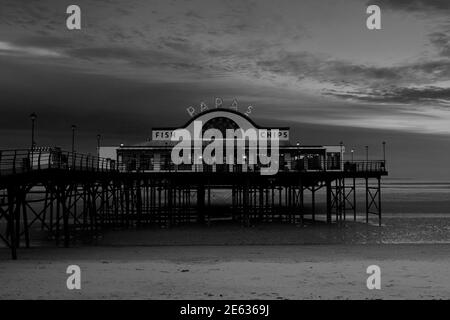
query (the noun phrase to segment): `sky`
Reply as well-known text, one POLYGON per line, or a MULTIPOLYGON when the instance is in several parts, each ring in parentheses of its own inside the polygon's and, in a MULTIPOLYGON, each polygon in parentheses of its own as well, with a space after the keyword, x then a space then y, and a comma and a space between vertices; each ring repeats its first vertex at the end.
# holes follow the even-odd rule
POLYGON ((364 158, 364 146, 368 145, 371 158, 380 159, 382 141, 387 141, 387 158, 390 177, 429 180, 450 180, 450 2, 446 0, 379 0, 375 2, 364 0, 254 0, 186 0, 92 1, 70 0, 0 0, 0 150, 30 146, 30 113, 37 113, 36 143, 41 146, 58 146, 70 150, 72 124, 76 124, 76 151, 95 153, 96 135, 101 133, 103 145, 133 144, 148 139, 152 126, 182 126, 189 118, 185 108, 199 106, 202 101, 212 106, 215 97, 221 97, 229 104, 236 98, 242 111, 249 105, 253 106, 251 117, 260 125, 291 126, 291 138, 303 144, 333 145, 343 141, 348 150, 355 149, 355 158, 364 158), (376 3, 381 9, 381 30, 368 30, 366 7, 376 3), (75 3, 81 8, 81 30, 68 30, 66 8, 75 3))

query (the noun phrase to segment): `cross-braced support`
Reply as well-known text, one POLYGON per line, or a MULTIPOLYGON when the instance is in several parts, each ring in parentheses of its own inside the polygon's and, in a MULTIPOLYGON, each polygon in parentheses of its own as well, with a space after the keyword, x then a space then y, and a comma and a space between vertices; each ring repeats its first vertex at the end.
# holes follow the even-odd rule
POLYGON ((365 181, 366 213, 366 223, 370 222, 369 221, 369 215, 376 215, 378 218, 378 223, 380 227, 382 222, 381 215, 381 180, 378 176, 376 184, 369 184, 369 178, 366 178, 365 181))
MULTIPOLYGON (((45 232, 48 238, 55 241, 57 245, 69 246, 78 239, 94 240, 104 227, 119 228, 138 227, 148 224, 169 227, 194 221, 209 224, 214 223, 213 190, 218 187, 209 180, 204 180, 192 185, 188 181, 172 179, 168 176, 124 175, 105 174, 103 175, 89 175, 64 177, 64 175, 46 176, 39 180, 24 180, 0 186, 0 240, 10 248, 12 257, 17 259, 17 247, 29 247, 33 234, 45 232)), ((316 221, 318 211, 316 207, 316 194, 321 188, 326 188, 326 221, 331 224, 334 219, 338 222, 345 220, 348 213, 353 213, 353 219, 356 220, 356 196, 355 177, 336 173, 331 178, 303 179, 299 177, 281 182, 273 177, 262 180, 242 179, 229 186, 219 186, 219 189, 229 189, 231 193, 230 219, 241 222, 244 226, 251 226, 263 222, 279 222, 301 224, 305 223, 305 191, 311 191, 311 211, 312 221, 316 221)), ((366 186, 366 220, 368 223, 370 214, 376 214, 381 225, 381 194, 380 177, 376 177, 378 183, 369 185, 369 178, 365 178, 366 186)))

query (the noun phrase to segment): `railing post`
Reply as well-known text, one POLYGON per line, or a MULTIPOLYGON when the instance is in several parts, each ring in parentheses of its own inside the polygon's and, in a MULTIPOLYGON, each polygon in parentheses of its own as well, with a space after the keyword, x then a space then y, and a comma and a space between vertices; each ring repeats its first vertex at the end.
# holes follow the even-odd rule
POLYGON ((16 171, 16 164, 17 150, 14 151, 13 164, 13 172, 15 175, 16 171))
POLYGON ((28 152, 26 160, 25 158, 24 160, 28 161, 26 162, 27 168, 26 166, 26 171, 28 171, 28 172, 32 170, 32 157, 33 149, 30 149, 28 152))
MULTIPOLYGON (((42 169, 41 168, 41 156, 42 150, 39 151, 38 160, 38 170, 42 169)), ((31 167, 33 166, 33 160, 32 158, 31 167)), ((34 158, 34 155, 33 156, 34 158)))

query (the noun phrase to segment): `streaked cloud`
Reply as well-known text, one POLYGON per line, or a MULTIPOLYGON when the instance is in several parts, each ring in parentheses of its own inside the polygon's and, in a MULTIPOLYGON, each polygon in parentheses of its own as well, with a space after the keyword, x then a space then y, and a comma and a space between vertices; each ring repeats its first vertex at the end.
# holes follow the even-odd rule
MULTIPOLYGON (((450 6, 448 0, 379 0, 375 3, 383 8, 396 9, 396 10, 420 12, 429 11, 437 12, 443 14, 447 14, 450 10, 450 6)), ((370 2, 371 5, 374 2, 370 2)))
POLYGON ((61 57, 62 55, 60 52, 42 47, 24 46, 16 45, 11 43, 0 41, 0 54, 19 55, 26 55, 40 57, 47 57, 52 58, 61 57))
POLYGON ((426 105, 435 105, 450 106, 450 88, 431 87, 418 88, 410 87, 411 88, 398 87, 394 87, 382 89, 375 89, 363 91, 364 90, 357 91, 341 92, 334 90, 329 90, 326 94, 332 95, 346 99, 375 103, 392 104, 419 104, 423 106, 426 105))

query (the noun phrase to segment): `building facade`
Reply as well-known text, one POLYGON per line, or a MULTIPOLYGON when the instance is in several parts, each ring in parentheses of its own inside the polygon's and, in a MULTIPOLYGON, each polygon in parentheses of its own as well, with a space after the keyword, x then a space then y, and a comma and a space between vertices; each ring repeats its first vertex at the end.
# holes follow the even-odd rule
POLYGON ((273 135, 278 135, 277 147, 278 155, 270 160, 277 162, 278 171, 284 172, 299 171, 337 171, 344 170, 344 155, 345 149, 344 145, 310 146, 290 142, 290 127, 263 127, 259 126, 247 116, 232 109, 218 108, 200 113, 189 120, 185 125, 178 128, 168 127, 153 128, 149 139, 145 142, 132 145, 122 145, 115 147, 101 147, 99 154, 101 158, 110 158, 120 164, 120 169, 124 171, 139 171, 146 172, 157 171, 229 172, 251 172, 258 171, 263 167, 268 166, 260 161, 261 146, 267 146, 267 155, 272 156, 273 135), (184 144, 187 148, 188 152, 183 163, 174 163, 172 153, 181 140, 176 137, 179 132, 187 134, 184 144), (222 152, 212 152, 213 160, 208 163, 202 156, 213 141, 222 148, 222 152), (244 135, 233 135, 234 143, 230 150, 230 139, 229 132, 244 132, 244 135), (238 146, 242 146, 244 150, 237 150, 238 146), (214 136, 208 135, 208 131, 214 133, 214 136), (252 137, 248 132, 255 133, 252 137), (197 160, 195 154, 199 155, 197 160))

